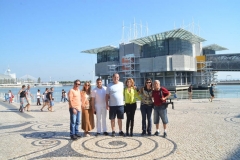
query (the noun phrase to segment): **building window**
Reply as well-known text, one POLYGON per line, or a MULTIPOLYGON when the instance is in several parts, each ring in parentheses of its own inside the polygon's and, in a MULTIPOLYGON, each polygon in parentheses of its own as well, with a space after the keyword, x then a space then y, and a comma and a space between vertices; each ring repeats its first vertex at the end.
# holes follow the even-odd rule
POLYGON ((104 51, 97 53, 97 63, 105 62, 118 61, 119 61, 119 52, 118 50, 114 50, 112 51, 104 51))

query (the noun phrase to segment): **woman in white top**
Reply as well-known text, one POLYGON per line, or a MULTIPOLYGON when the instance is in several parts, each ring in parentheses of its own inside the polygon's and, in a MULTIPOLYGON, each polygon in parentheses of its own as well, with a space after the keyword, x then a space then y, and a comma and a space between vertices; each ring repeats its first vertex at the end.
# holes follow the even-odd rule
POLYGON ((8 96, 9 103, 12 103, 12 93, 10 89, 8 94, 9 98, 8 96))
POLYGON ((38 88, 37 97, 37 105, 41 105, 40 101, 41 95, 40 90, 38 88))

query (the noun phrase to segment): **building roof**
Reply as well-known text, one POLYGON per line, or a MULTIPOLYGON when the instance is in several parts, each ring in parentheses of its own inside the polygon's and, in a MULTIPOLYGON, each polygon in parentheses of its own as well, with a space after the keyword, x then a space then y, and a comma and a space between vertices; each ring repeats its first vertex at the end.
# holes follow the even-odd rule
POLYGON ((201 42, 206 41, 206 40, 188 31, 181 28, 180 28, 178 29, 177 29, 160 33, 144 37, 132 40, 129 42, 137 43, 135 44, 142 45, 147 44, 154 41, 158 40, 162 40, 172 38, 178 38, 189 41, 193 43, 197 42, 201 42))
POLYGON ((96 54, 103 51, 112 51, 117 49, 119 48, 110 45, 108 46, 107 46, 96 48, 83 51, 81 51, 81 53, 85 53, 96 54))
POLYGON ((0 74, 0 79, 13 79, 11 76, 3 74, 0 74))
POLYGON ((227 50, 229 50, 227 48, 220 46, 216 44, 213 44, 205 46, 204 45, 203 49, 208 49, 216 51, 227 50))

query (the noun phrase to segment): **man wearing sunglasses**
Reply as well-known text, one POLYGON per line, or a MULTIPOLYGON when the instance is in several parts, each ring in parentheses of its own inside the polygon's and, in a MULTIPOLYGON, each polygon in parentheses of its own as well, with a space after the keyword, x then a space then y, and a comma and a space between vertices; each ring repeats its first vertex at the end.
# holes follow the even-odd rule
POLYGON ((81 83, 80 80, 76 80, 75 79, 73 88, 68 92, 69 102, 70 121, 70 136, 72 140, 76 140, 82 136, 79 133, 80 118, 81 112, 81 97, 79 87, 81 83))

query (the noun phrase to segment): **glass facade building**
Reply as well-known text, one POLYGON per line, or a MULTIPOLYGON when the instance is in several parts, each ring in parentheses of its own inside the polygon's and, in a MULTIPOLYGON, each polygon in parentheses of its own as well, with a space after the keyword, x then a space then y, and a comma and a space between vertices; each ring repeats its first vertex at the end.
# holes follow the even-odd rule
POLYGON ((173 55, 177 54, 186 55, 192 55, 192 45, 189 41, 180 39, 181 38, 168 38, 170 39, 152 41, 152 42, 145 44, 142 47, 142 57, 145 58, 161 56, 168 55, 173 55))
POLYGON ((119 50, 108 50, 106 51, 98 52, 97 55, 97 63, 106 62, 119 61, 119 50))

